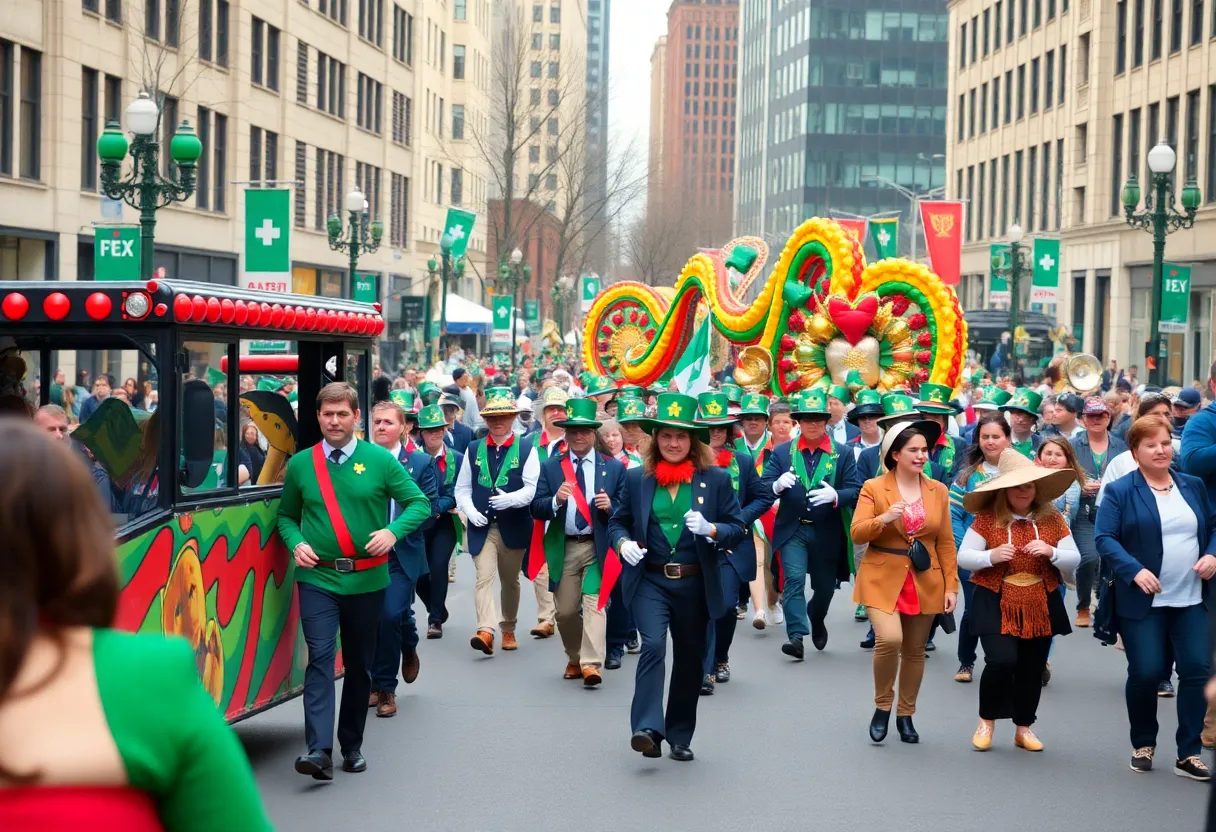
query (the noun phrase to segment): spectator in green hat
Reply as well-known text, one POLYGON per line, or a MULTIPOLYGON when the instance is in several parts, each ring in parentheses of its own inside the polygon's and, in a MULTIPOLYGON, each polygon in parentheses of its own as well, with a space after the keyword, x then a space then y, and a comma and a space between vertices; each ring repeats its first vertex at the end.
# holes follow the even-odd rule
POLYGON ((448 616, 446 601, 449 585, 448 575, 451 559, 462 536, 462 528, 456 513, 454 490, 457 473, 463 463, 464 455, 447 444, 446 440, 450 433, 448 419, 439 405, 427 405, 418 412, 418 431, 421 438, 423 451, 432 458, 436 473, 438 495, 433 503, 434 523, 423 531, 429 569, 417 580, 417 595, 427 609, 428 615, 427 639, 441 639, 448 616))
POLYGON ((642 425, 647 420, 647 408, 643 400, 638 397, 622 393, 618 398, 617 421, 621 426, 626 454, 644 456, 650 441, 642 425))
POLYGON ((940 432, 936 441, 930 451, 930 463, 946 473, 947 480, 956 469, 958 462, 965 454, 966 444, 960 439, 949 434, 950 420, 958 412, 951 402, 952 389, 945 385, 927 382, 920 385, 920 398, 915 407, 923 418, 938 425, 940 432))
POLYGON ((827 400, 830 417, 827 428, 833 439, 839 445, 843 445, 854 440, 860 432, 856 425, 845 418, 849 404, 851 399, 848 388, 842 385, 832 385, 827 392, 827 400))
POLYGON ((448 426, 444 441, 447 445, 463 455, 475 437, 473 430, 461 420, 461 416, 464 402, 456 386, 452 385, 444 389, 438 404, 441 409, 448 426))
POLYGON ((1034 431, 1037 426, 1039 410, 1042 405, 1042 397, 1038 392, 1025 388, 1018 388, 1009 402, 999 408, 1006 416, 1010 424, 1011 432, 1010 446, 1028 459, 1035 460, 1042 438, 1034 431))

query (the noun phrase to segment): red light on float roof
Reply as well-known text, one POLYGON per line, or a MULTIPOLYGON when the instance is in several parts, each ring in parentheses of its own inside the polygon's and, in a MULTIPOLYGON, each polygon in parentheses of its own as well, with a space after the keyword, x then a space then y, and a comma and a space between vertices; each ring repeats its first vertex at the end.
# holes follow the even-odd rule
POLYGON ((384 318, 378 318, 376 324, 375 335, 380 336, 384 331, 386 324, 384 318))
POLYGON ((296 313, 295 307, 291 306, 287 306, 283 308, 282 319, 282 327, 289 329, 294 328, 296 313))
POLYGON ((268 327, 272 326, 272 309, 271 305, 265 302, 259 303, 260 312, 259 325, 263 327, 268 327))
POLYGON ((113 303, 110 297, 104 293, 100 292, 94 292, 88 296, 85 302, 85 310, 89 317, 94 320, 102 320, 109 316, 113 307, 113 303))
POLYGON ((213 324, 219 321, 222 312, 222 308, 220 302, 217 298, 212 297, 207 300, 207 304, 206 321, 213 324))
POLYGON ((159 288, 158 282, 154 280, 147 282, 145 286, 146 290, 151 294, 153 294, 157 292, 159 288))
POLYGON ((366 335, 370 335, 374 326, 374 319, 369 315, 364 315, 363 324, 361 334, 366 335))
POLYGON ((303 330, 307 329, 307 310, 303 307, 295 307, 295 329, 299 330, 303 330))
POLYGON ((271 311, 268 325, 274 328, 279 328, 283 325, 284 315, 284 311, 281 305, 276 303, 271 306, 271 311))
POLYGON ((175 296, 173 305, 174 311, 174 317, 177 322, 186 322, 190 320, 193 309, 192 299, 188 295, 180 294, 175 296))
POLYGON ((379 313, 382 312, 382 306, 380 302, 375 302, 374 301, 373 306, 378 314, 379 313))
POLYGON ((7 294, 2 302, 0 302, 0 309, 6 318, 10 320, 17 321, 23 319, 29 310, 29 300, 23 295, 16 292, 12 292, 7 294))
POLYGON ((247 325, 254 327, 259 326, 261 321, 261 306, 255 302, 250 302, 247 306, 247 325))
POLYGON ((243 300, 237 300, 234 305, 234 322, 238 325, 246 325, 248 318, 249 310, 246 304, 243 300))
POLYGON ((54 292, 47 296, 43 302, 43 312, 51 321, 58 321, 62 320, 69 314, 71 306, 69 298, 64 294, 60 292, 54 292))
POLYGON ((220 320, 225 324, 233 323, 235 316, 235 304, 229 299, 225 298, 220 301, 220 320))
POLYGON ((305 327, 309 330, 313 330, 317 327, 318 315, 317 310, 308 307, 305 311, 305 327))
POLYGON ((154 307, 154 312, 157 317, 163 317, 167 313, 168 309, 167 305, 163 303, 159 303, 154 307))
POLYGON ((194 296, 192 299, 192 307, 191 320, 194 322, 204 322, 207 312, 207 303, 205 299, 200 296, 194 296))

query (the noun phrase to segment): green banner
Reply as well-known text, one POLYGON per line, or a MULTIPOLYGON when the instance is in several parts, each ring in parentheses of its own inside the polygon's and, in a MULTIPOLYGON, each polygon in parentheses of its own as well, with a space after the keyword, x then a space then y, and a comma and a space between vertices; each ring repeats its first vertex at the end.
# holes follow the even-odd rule
POLYGON ((898 241, 898 217, 893 218, 869 219, 869 230, 871 238, 876 250, 877 258, 882 259, 897 257, 898 241))
POLYGON ((540 335, 541 331, 540 310, 539 301, 533 300, 526 300, 524 305, 525 313, 525 326, 526 334, 530 336, 540 335))
POLYGON ((1161 314, 1159 328, 1161 333, 1185 333, 1187 329, 1189 306, 1189 296, 1191 284, 1191 266, 1186 266, 1164 263, 1161 302, 1161 314))
POLYGON ((289 189, 262 189, 250 188, 245 191, 245 262, 246 284, 266 279, 261 275, 288 275, 291 271, 290 255, 291 193, 289 189))
POLYGON ((493 334, 495 338, 505 339, 509 343, 511 335, 511 325, 513 314, 513 299, 511 295, 495 295, 492 302, 493 326, 493 334))
POLYGON ((279 354, 288 352, 289 341, 272 341, 254 340, 249 343, 249 350, 250 354, 279 354))
POLYGON ((1056 239, 1035 238, 1033 244, 1033 259, 1034 263, 1030 301, 1033 303, 1056 304, 1059 278, 1060 241, 1056 239))
POLYGON ((1011 295, 1008 279, 1005 275, 1008 271, 1010 260, 1010 246, 1006 244, 990 244, 990 274, 989 301, 1009 302, 1011 295), (1005 273, 1001 275, 998 270, 1005 273))
POLYGON ((584 313, 590 310, 594 301, 600 290, 600 280, 598 275, 581 275, 581 309, 584 313))
POLYGON ((379 301, 378 286, 378 274, 356 272, 352 288, 352 300, 368 303, 374 303, 379 301))
POLYGON ((94 261, 94 279, 98 281, 137 281, 141 279, 140 269, 141 251, 140 228, 136 226, 103 226, 97 228, 95 234, 94 261))
POLYGON ((465 255, 470 237, 475 223, 475 213, 456 208, 448 208, 445 223, 445 232, 451 236, 452 240, 451 255, 454 261, 459 259, 465 255))

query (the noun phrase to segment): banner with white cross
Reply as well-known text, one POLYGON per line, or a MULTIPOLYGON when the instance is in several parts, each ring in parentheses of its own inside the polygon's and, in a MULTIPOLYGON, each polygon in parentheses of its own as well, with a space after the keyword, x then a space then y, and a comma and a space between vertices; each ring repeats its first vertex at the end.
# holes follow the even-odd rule
POLYGON ((290 189, 252 189, 245 190, 245 252, 242 288, 274 292, 290 292, 292 284, 290 246, 291 210, 290 189))

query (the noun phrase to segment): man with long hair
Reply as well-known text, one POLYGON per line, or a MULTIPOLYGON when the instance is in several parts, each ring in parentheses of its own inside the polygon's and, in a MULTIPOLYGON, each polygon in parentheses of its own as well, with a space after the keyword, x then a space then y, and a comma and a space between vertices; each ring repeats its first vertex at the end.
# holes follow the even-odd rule
POLYGON ((661 757, 661 742, 667 739, 672 760, 693 760, 692 744, 709 621, 731 612, 733 605, 725 601, 721 577, 721 561, 747 532, 728 472, 716 466, 707 444, 707 432, 694 422, 697 400, 680 393, 660 393, 657 398, 656 416, 645 424, 653 438, 643 467, 627 471, 624 498, 609 523, 609 538, 624 564, 621 580, 623 598, 630 607, 643 640, 631 710, 632 748, 647 757, 661 757), (673 668, 666 712, 662 711, 668 629, 672 639, 673 668))

